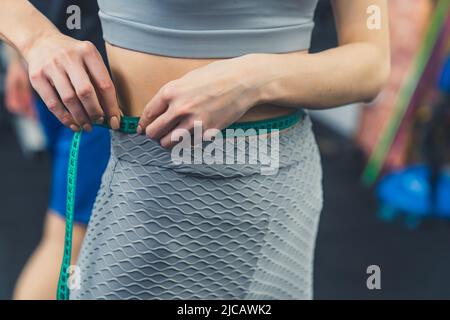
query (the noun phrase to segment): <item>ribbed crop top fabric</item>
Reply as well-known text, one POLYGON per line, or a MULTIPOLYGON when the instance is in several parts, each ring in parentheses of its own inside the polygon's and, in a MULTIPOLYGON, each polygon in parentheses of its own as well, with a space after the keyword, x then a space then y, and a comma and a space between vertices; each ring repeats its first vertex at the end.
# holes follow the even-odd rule
POLYGON ((166 56, 188 58, 229 58, 251 53, 283 53, 309 49, 312 30, 314 26, 313 16, 318 0, 153 0, 98 0, 100 10, 99 14, 102 24, 105 41, 116 46, 140 52, 166 56))

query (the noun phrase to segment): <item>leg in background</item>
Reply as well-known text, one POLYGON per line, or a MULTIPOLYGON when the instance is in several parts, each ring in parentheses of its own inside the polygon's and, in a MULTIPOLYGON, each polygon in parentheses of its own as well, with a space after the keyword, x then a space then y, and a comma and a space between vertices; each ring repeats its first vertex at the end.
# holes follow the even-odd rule
MULTIPOLYGON (((65 219, 52 211, 48 211, 44 227, 43 237, 32 255, 25 266, 17 282, 13 297, 16 300, 52 300, 56 298, 57 285, 60 269, 64 243, 65 227, 65 219)), ((74 224, 73 235, 72 261, 76 261, 86 230, 86 226, 81 224, 74 224)))

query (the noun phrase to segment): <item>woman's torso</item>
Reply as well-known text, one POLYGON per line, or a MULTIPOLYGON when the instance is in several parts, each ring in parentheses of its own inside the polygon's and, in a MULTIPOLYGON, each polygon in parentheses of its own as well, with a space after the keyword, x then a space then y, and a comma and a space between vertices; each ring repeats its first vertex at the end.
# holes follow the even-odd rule
MULTIPOLYGON (((127 115, 139 116, 149 101, 163 85, 172 80, 178 79, 191 70, 201 67, 218 59, 230 58, 250 53, 266 53, 291 54, 306 53, 309 47, 312 29, 314 25, 313 16, 318 0, 256 0, 224 1, 194 0, 132 0, 125 5, 121 0, 99 0, 100 14, 109 60, 122 110, 127 115)), ((290 113, 292 110, 278 106, 265 105, 253 107, 240 121, 257 120, 290 113)))
MULTIPOLYGON (((161 56, 134 51, 117 47, 107 44, 106 47, 110 65, 114 80, 121 108, 125 115, 136 116, 140 116, 146 105, 162 86, 171 81, 179 78, 191 70, 195 69, 217 60, 218 59, 185 59, 161 56)), ((271 118, 292 113, 293 109, 272 105, 261 105, 253 107, 238 121, 251 121, 271 118)))

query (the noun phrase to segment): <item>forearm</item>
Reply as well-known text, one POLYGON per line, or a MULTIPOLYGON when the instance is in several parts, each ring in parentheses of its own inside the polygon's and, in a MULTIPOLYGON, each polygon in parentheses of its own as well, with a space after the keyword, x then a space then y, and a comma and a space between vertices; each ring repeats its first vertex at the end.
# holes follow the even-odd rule
POLYGON ((26 0, 1 0, 0 7, 0 38, 4 40, 9 44, 16 49, 23 55, 25 55, 28 49, 43 36, 55 34, 59 33, 56 27, 43 15, 26 0))
POLYGON ((112 129, 118 129, 120 125, 120 112, 113 83, 100 54, 93 44, 87 41, 79 41, 66 36, 59 32, 56 27, 26 0, 0 0, 0 36, 19 52, 28 64, 28 71, 31 84, 51 112, 65 125, 75 131, 82 129, 90 132, 93 122, 102 122, 107 119, 112 129))
POLYGON ((386 82, 390 71, 389 53, 384 51, 369 43, 360 42, 345 45, 318 54, 268 55, 257 55, 252 58, 259 60, 255 65, 259 66, 252 74, 260 77, 263 81, 257 82, 258 92, 258 103, 274 103, 285 106, 296 107, 307 107, 321 109, 334 107, 355 102, 369 101, 376 97, 386 82))

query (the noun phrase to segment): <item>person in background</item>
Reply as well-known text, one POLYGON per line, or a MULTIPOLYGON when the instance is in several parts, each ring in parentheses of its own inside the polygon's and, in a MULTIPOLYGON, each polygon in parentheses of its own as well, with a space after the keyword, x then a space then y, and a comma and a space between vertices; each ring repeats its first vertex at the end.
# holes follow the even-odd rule
MULTIPOLYGON (((37 118, 42 126, 47 140, 47 146, 51 155, 52 167, 52 174, 50 198, 44 226, 43 235, 40 242, 24 268, 17 282, 14 294, 14 299, 56 299, 57 284, 64 244, 65 224, 66 187, 68 158, 73 132, 58 121, 56 117, 49 111, 43 102, 33 91, 27 70, 19 55, 9 49, 10 61, 8 67, 5 88, 5 105, 10 112, 23 116, 37 118)), ((100 128, 94 128, 91 132, 83 135, 80 146, 79 173, 77 184, 76 206, 74 216, 75 223, 73 231, 73 246, 72 257, 76 259, 83 239, 103 173, 109 160, 110 144, 110 136, 108 130, 100 128)), ((48 0, 33 0, 33 5, 55 24, 62 33, 80 40, 88 40, 95 44, 105 61, 105 49, 96 1, 48 0), (67 23, 72 11, 67 9, 74 4, 79 8, 80 16, 80 29, 70 29, 67 23)))
MULTIPOLYGON (((395 107, 399 92, 409 75, 409 71, 423 39, 432 14, 433 6, 433 1, 429 0, 391 0, 389 4, 390 39, 392 66, 392 71, 386 86, 377 99, 368 104, 364 104, 361 110, 359 125, 356 140, 366 154, 371 155, 380 138, 394 116, 396 111, 395 107)), ((407 151, 403 148, 406 144, 396 143, 387 157, 386 162, 387 166, 393 168, 402 168, 405 164, 407 151)))

